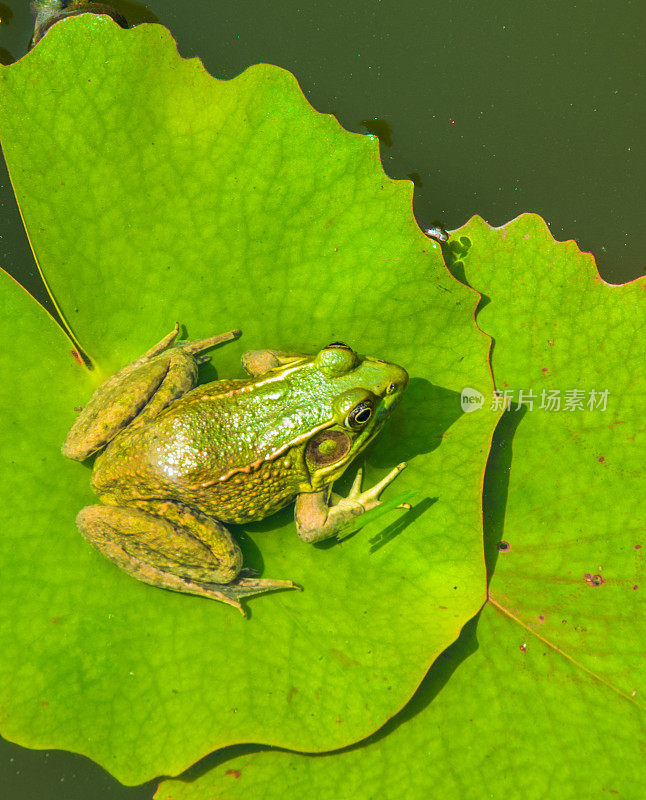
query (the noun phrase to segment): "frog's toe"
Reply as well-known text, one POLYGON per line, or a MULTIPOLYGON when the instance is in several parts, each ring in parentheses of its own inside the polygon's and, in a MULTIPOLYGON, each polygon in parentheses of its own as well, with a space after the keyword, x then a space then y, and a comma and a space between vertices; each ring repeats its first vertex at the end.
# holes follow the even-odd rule
POLYGON ((296 589, 302 592, 302 587, 292 581, 288 580, 261 579, 253 577, 238 577, 235 581, 223 587, 219 587, 221 591, 225 591, 230 597, 238 598, 250 596, 271 591, 285 589, 296 589))
POLYGON ((361 492, 362 470, 359 470, 347 499, 350 501, 357 501, 362 505, 364 510, 368 510, 375 507, 380 504, 379 497, 386 487, 392 483, 396 478, 407 466, 406 462, 402 462, 393 469, 380 481, 369 489, 361 492))
MULTIPOLYGON (((238 328, 225 333, 206 338, 201 340, 182 342, 179 346, 184 352, 193 355, 198 355, 202 351, 216 346, 220 344, 232 341, 240 337, 242 333, 238 328)), ((202 357, 202 361, 209 360, 202 357)))
MULTIPOLYGON (((284 580, 261 579, 253 577, 242 577, 238 576, 232 583, 224 585, 216 584, 212 585, 211 591, 208 591, 208 583, 203 585, 207 591, 203 593, 212 596, 217 593, 217 599, 236 607, 245 616, 245 612, 239 601, 243 598, 272 591, 287 589, 296 589, 302 592, 302 587, 292 581, 284 580)), ((245 573, 244 569, 241 574, 245 573)))

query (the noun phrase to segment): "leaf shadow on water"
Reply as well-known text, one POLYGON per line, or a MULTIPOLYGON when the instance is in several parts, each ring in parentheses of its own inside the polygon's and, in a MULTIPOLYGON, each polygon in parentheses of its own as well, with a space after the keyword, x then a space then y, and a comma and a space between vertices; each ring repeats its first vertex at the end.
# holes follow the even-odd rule
MULTIPOLYGON (((528 408, 524 406, 517 412, 506 412, 499 421, 493 436, 491 449, 485 473, 483 497, 484 550, 488 584, 491 579, 500 552, 499 545, 502 539, 512 457, 513 437, 528 408)), ((356 750, 379 742, 428 707, 442 690, 462 663, 478 650, 477 628, 481 610, 465 624, 458 638, 433 663, 409 703, 369 737, 345 748, 325 753, 308 753, 310 757, 322 758, 356 750)), ((243 745, 233 745, 210 754, 183 773, 179 779, 191 782, 213 769, 239 756, 282 749, 248 743, 243 745)), ((435 498, 426 498, 419 505, 426 503, 425 510, 433 504, 435 498)))
POLYGON ((128 22, 130 27, 143 23, 155 23, 159 22, 159 18, 144 3, 136 2, 136 0, 111 0, 109 5, 123 15, 128 22))

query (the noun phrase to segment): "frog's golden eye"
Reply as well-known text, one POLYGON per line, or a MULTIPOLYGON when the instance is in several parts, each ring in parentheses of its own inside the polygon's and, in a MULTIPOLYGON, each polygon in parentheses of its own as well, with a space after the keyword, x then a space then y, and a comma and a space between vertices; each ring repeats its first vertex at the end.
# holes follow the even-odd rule
POLYGON ((354 429, 360 428, 366 424, 370 419, 372 415, 372 403, 368 400, 364 400, 352 409, 347 418, 347 426, 354 429))
POLYGON ((357 430, 363 427, 369 421, 374 408, 379 404, 379 398, 368 390, 360 388, 354 388, 341 393, 333 402, 333 410, 335 422, 347 429, 357 430))

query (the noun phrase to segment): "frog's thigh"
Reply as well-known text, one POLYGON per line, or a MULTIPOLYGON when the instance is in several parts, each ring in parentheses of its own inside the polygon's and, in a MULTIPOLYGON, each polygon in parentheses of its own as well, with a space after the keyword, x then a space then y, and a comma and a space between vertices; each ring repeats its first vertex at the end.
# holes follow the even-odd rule
POLYGON ((236 578, 242 565, 242 553, 225 527, 215 519, 191 510, 187 507, 174 508, 171 519, 136 508, 96 505, 83 508, 77 517, 78 529, 97 549, 134 577, 153 585, 184 592, 214 596, 204 584, 227 584, 236 578))
POLYGON ((122 370, 99 386, 73 424, 62 447, 63 455, 76 460, 83 460, 109 442, 137 417, 143 421, 153 417, 173 400, 181 396, 194 387, 197 376, 197 364, 194 356, 175 347, 149 360, 140 359, 122 370))

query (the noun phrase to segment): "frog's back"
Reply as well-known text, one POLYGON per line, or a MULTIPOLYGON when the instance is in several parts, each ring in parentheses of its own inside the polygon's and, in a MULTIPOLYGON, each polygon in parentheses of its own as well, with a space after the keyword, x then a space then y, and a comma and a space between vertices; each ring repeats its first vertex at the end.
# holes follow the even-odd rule
POLYGON ((97 461, 93 478, 93 486, 105 502, 133 504, 143 500, 162 497, 194 505, 226 522, 240 522, 263 518, 291 501, 301 486, 301 457, 297 451, 280 452, 262 419, 267 414, 258 415, 257 393, 248 390, 255 385, 254 379, 218 381, 200 386, 173 403, 156 417, 144 423, 135 423, 112 442, 97 461))

